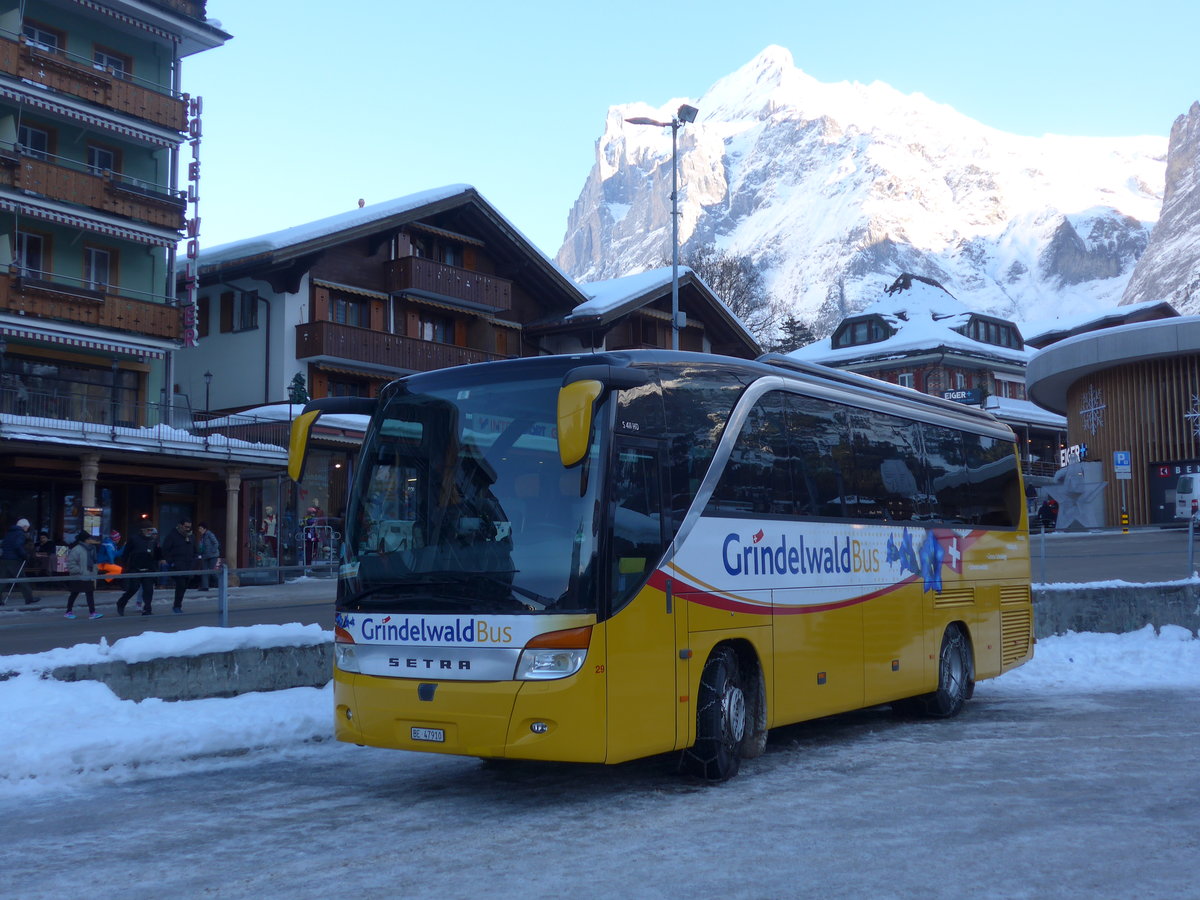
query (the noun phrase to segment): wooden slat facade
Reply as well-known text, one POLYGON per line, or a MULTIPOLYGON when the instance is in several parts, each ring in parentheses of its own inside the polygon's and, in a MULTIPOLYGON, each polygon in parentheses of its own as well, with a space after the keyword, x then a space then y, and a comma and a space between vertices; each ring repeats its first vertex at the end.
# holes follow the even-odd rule
POLYGON ((422 257, 408 256, 388 261, 385 265, 385 289, 389 292, 412 290, 463 301, 497 311, 506 311, 512 308, 512 282, 506 279, 472 270, 443 264, 422 257))
POLYGON ((181 132, 186 129, 186 107, 183 99, 171 96, 167 89, 155 90, 103 70, 72 60, 61 54, 35 47, 22 40, 16 41, 4 37, 0 42, 0 70, 21 79, 181 132))
POLYGON ((1145 360, 1113 367, 1081 378, 1066 393, 1069 443, 1087 445, 1089 459, 1103 461, 1109 486, 1105 493, 1106 522, 1117 524, 1121 521, 1121 484, 1114 479, 1111 462, 1115 451, 1130 451, 1133 455, 1132 478, 1125 482, 1125 497, 1131 525, 1147 524, 1153 521, 1149 488, 1150 464, 1200 458, 1199 418, 1188 415, 1200 412, 1200 355, 1182 355, 1177 357, 1145 360), (1103 406, 1090 422, 1085 409, 1103 406))
POLYGON ((87 291, 73 291, 69 285, 49 285, 15 277, 9 274, 0 274, 0 310, 24 317, 34 327, 40 319, 108 328, 137 335, 178 340, 183 336, 180 309, 175 306, 130 298, 111 293, 97 295, 87 291))
POLYGON ((185 204, 183 200, 150 196, 125 187, 120 180, 107 175, 95 174, 29 156, 22 156, 12 164, 0 164, 0 184, 48 198, 82 205, 133 220, 181 231, 184 225, 185 204))
POLYGON ((504 359, 501 355, 465 347, 423 340, 325 321, 319 321, 298 325, 296 331, 296 359, 311 359, 316 357, 362 363, 404 371, 426 371, 458 365, 504 359))

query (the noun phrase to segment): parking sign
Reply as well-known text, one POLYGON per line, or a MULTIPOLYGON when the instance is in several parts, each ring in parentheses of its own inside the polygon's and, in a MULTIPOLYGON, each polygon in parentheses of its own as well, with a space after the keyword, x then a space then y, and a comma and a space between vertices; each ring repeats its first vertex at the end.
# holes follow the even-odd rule
POLYGON ((1115 477, 1119 480, 1132 480, 1132 468, 1131 453, 1128 451, 1113 451, 1113 462, 1115 477))

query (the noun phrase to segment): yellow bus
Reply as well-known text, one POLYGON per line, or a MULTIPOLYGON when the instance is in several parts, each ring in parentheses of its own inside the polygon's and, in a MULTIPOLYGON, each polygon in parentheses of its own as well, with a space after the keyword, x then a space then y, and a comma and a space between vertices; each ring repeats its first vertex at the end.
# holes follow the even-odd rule
POLYGON ((769 355, 755 361, 664 351, 631 351, 511 360, 410 375, 390 384, 377 399, 332 398, 311 402, 294 424, 290 460, 292 478, 300 481, 308 433, 321 413, 368 413, 371 417, 350 489, 337 583, 334 686, 336 737, 355 744, 493 758, 615 763, 676 750, 685 772, 722 781, 764 750, 769 728, 884 703, 943 717, 958 713, 979 679, 993 677, 1032 658, 1034 644, 1026 508, 1012 430, 982 411, 857 375, 769 355))

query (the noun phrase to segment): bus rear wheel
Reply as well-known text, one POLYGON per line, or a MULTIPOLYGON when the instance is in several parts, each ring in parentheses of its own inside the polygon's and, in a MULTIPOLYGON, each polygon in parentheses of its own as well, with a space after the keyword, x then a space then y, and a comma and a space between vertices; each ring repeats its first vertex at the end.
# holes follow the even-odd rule
POLYGON ((696 743, 683 754, 684 767, 694 775, 712 781, 726 781, 738 772, 743 742, 751 726, 748 717, 746 692, 737 656, 732 647, 718 647, 709 658, 702 673, 698 701, 696 743))
POLYGON ((923 698, 926 714, 937 717, 952 717, 960 712, 967 699, 972 696, 974 689, 974 677, 973 656, 968 638, 960 626, 952 625, 947 628, 943 637, 939 658, 939 677, 937 690, 923 698))

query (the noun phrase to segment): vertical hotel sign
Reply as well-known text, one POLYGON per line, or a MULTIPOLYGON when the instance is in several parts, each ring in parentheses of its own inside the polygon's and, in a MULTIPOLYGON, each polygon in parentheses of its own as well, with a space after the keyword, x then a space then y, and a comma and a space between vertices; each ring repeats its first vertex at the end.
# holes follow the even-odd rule
POLYGON ((187 142, 191 149, 191 157, 187 167, 187 189, 186 200, 191 209, 185 223, 186 231, 186 252, 185 297, 182 305, 183 323, 183 343, 185 347, 198 347, 197 313, 198 291, 198 267, 200 218, 198 214, 198 188, 200 177, 199 149, 202 131, 201 115, 202 111, 202 98, 188 98, 187 102, 187 142))

